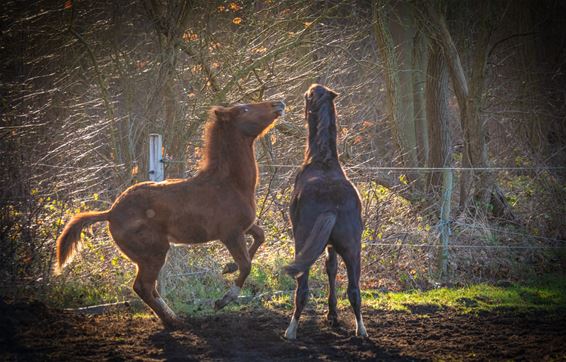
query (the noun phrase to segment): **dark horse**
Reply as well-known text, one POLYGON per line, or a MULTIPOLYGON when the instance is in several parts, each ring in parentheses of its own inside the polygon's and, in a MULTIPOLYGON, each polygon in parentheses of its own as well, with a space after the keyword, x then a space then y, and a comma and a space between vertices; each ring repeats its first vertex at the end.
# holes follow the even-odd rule
POLYGON ((286 339, 295 339, 300 316, 308 297, 308 281, 309 269, 326 247, 326 269, 329 279, 329 309, 327 317, 331 324, 337 323, 335 280, 337 271, 337 253, 341 256, 347 266, 348 282, 348 297, 356 318, 356 334, 366 337, 367 333, 361 315, 361 299, 359 287, 360 269, 361 236, 362 232, 361 204, 358 192, 346 176, 338 160, 336 145, 336 113, 333 101, 337 94, 331 90, 320 85, 313 84, 305 94, 306 105, 305 116, 308 122, 308 139, 304 162, 296 178, 290 209, 291 219, 295 241, 295 261, 284 269, 291 275, 297 278, 297 284, 294 301, 295 307, 293 315, 285 334, 286 339))
POLYGON ((267 131, 277 117, 284 113, 284 102, 266 102, 262 103, 212 108, 205 133, 205 155, 198 174, 194 178, 140 183, 129 188, 120 195, 108 211, 80 213, 72 218, 57 240, 57 259, 59 272, 72 256, 78 243, 82 228, 98 221, 108 221, 110 232, 120 251, 137 265, 137 274, 132 288, 168 327, 179 327, 180 321, 156 291, 156 280, 166 258, 170 242, 188 244, 202 243, 213 240, 221 240, 235 260, 239 274, 234 284, 223 297, 215 302, 215 308, 219 309, 236 299, 251 269, 251 259, 264 239, 262 228, 254 224, 256 215, 255 192, 258 174, 254 151, 254 140, 267 131), (252 234, 254 241, 248 251, 244 233, 252 234))

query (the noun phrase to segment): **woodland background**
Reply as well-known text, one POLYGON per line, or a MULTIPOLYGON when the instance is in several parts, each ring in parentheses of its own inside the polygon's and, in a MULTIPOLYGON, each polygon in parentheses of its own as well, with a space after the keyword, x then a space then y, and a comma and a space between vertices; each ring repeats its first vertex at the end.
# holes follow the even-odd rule
MULTIPOLYGON (((564 273, 566 260, 566 16, 566 3, 558 0, 530 1, 228 1, 131 0, 121 1, 6 1, 1 3, 0 82, 0 179, 0 295, 31 296, 69 307, 132 298, 133 265, 120 256, 101 223, 84 232, 83 249, 61 276, 53 277, 54 241, 66 221, 78 211, 108 208, 120 191, 147 178, 149 133, 163 134, 167 178, 194 176, 201 155, 203 126, 209 106, 283 99, 288 105, 286 116, 256 145, 262 180, 257 192, 258 218, 268 237, 258 254, 245 293, 251 297, 293 289, 293 281, 281 272, 281 267, 292 258, 293 246, 287 209, 296 168, 302 161, 305 139, 303 92, 315 81, 338 91, 339 154, 346 170, 362 194, 365 225, 363 252, 363 288, 380 290, 427 289, 442 285, 523 280, 547 273, 564 273)), ((226 282, 220 273, 229 256, 218 242, 201 247, 173 247, 159 285, 176 308, 188 308, 222 293, 226 282)), ((325 283, 322 268, 318 265, 312 279, 320 287, 325 283)))

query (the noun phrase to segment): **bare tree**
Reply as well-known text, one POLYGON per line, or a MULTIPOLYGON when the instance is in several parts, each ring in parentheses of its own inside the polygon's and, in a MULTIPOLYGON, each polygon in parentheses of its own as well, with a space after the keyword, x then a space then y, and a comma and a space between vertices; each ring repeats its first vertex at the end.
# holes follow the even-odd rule
POLYGON ((413 84, 413 40, 415 36, 415 20, 412 7, 409 3, 400 1, 391 2, 373 2, 373 13, 374 31, 384 68, 383 72, 385 79, 387 91, 386 101, 388 116, 395 143, 402 160, 401 164, 408 167, 416 167, 418 163, 417 158, 417 138, 416 133, 417 125, 415 119, 413 84))
POLYGON ((485 212, 492 203, 497 203, 494 209, 500 212, 499 216, 502 216, 504 211, 509 209, 500 190, 496 187, 494 175, 486 170, 490 165, 487 145, 487 130, 481 112, 485 92, 486 64, 494 17, 493 10, 484 2, 485 10, 480 13, 487 15, 487 20, 482 20, 472 53, 473 57, 468 81, 460 60, 460 55, 455 45, 445 20, 433 4, 429 2, 426 7, 426 17, 424 21, 429 23, 428 28, 431 37, 435 39, 441 47, 450 75, 460 110, 460 118, 463 134, 463 140, 464 146, 462 160, 462 167, 468 169, 463 171, 460 182, 460 207, 462 211, 472 210, 485 212))

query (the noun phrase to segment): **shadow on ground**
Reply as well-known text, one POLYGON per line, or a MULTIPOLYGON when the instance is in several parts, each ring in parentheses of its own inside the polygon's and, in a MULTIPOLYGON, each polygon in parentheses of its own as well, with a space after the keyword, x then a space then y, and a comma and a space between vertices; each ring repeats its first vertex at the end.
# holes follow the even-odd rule
POLYGON ((297 341, 288 341, 283 338, 290 312, 256 307, 250 307, 238 312, 223 312, 209 316, 187 318, 185 328, 174 331, 165 331, 158 320, 125 311, 92 316, 51 309, 38 302, 21 302, 8 304, 0 302, 0 360, 16 361, 74 360, 218 360, 241 361, 265 360, 296 361, 308 359, 321 360, 429 360, 447 359, 468 360, 504 360, 515 359, 538 360, 566 358, 566 310, 520 312, 509 310, 465 315, 449 309, 420 309, 413 312, 397 312, 367 309, 363 311, 370 339, 355 338, 351 311, 341 311, 342 326, 332 328, 326 324, 324 317, 314 310, 307 310, 301 322, 297 341))

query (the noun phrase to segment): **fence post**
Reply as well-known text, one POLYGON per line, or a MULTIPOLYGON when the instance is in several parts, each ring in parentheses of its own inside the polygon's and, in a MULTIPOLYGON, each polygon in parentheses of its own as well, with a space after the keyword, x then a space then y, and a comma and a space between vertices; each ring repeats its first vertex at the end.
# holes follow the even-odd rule
POLYGON ((441 279, 444 281, 448 281, 448 259, 449 255, 448 248, 450 233, 451 233, 450 226, 450 220, 451 200, 453 185, 453 170, 448 167, 443 170, 442 195, 442 199, 440 213, 440 235, 442 247, 440 258, 440 263, 441 279))
MULTIPOLYGON (((164 180, 164 167, 162 145, 162 136, 159 134, 150 134, 149 143, 149 164, 148 177, 150 181, 160 182, 164 180)), ((165 278, 163 274, 163 267, 158 276, 157 284, 157 288, 160 294, 163 296, 165 295, 165 278)))
POLYGON ((164 166, 162 152, 162 136, 159 134, 150 134, 149 147, 149 168, 148 175, 150 181, 155 181, 159 182, 164 180, 164 166))

